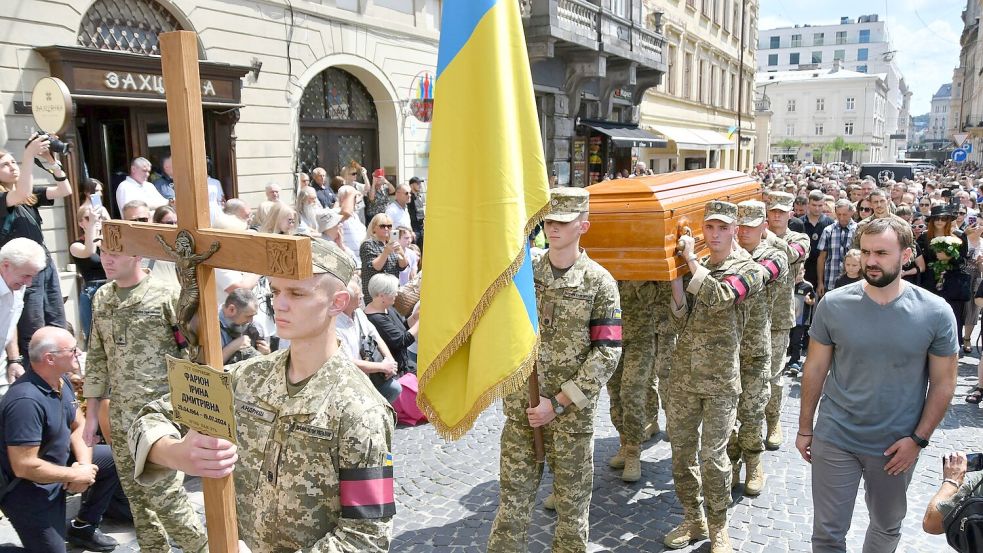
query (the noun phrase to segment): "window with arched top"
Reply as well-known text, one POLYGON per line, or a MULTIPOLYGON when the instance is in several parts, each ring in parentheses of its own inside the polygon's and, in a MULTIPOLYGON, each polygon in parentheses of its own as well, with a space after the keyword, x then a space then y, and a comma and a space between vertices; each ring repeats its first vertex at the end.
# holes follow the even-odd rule
POLYGON ((158 34, 182 29, 180 23, 168 9, 154 0, 95 0, 83 16, 77 39, 79 45, 88 48, 152 55, 160 55, 158 34))

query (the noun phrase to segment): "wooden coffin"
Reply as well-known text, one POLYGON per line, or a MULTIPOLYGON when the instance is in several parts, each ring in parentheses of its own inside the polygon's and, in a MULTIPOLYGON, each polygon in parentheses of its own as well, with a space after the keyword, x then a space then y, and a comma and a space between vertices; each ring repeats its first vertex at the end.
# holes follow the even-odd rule
POLYGON ((675 252, 677 239, 688 230, 696 239, 696 247, 700 256, 708 253, 702 236, 703 208, 708 201, 721 200, 736 203, 751 199, 762 199, 762 188, 759 182, 743 173, 731 170, 701 169, 634 178, 606 181, 590 186, 590 229, 580 240, 591 258, 600 263, 618 280, 644 280, 667 281, 687 272, 686 264, 675 252))

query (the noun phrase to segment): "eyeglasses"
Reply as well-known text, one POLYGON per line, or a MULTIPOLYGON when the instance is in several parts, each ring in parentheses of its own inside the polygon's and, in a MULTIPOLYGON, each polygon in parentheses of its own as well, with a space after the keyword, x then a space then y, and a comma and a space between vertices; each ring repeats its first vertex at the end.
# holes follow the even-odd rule
POLYGON ((923 229, 927 228, 927 225, 925 224, 917 224, 913 225, 913 228, 918 229, 923 229))
POLYGON ((872 208, 868 207, 861 207, 859 211, 862 212, 872 212, 873 210, 872 208))
POLYGON ((929 203, 920 203, 919 205, 923 207, 929 207, 932 205, 929 203))
POLYGON ((75 347, 63 349, 53 350, 49 353, 59 353, 70 352, 73 356, 77 356, 80 352, 79 348, 76 345, 75 347))
POLYGON ((960 211, 959 210, 958 215, 965 215, 968 213, 965 211, 960 211))
POLYGON ((289 218, 285 221, 290 224, 296 223, 296 219, 294 218, 289 218))
POLYGON ((136 222, 149 222, 151 218, 147 217, 139 217, 131 219, 131 221, 136 222))
POLYGON ((379 224, 378 227, 381 228, 385 228, 389 229, 393 228, 393 225, 391 224, 379 224))

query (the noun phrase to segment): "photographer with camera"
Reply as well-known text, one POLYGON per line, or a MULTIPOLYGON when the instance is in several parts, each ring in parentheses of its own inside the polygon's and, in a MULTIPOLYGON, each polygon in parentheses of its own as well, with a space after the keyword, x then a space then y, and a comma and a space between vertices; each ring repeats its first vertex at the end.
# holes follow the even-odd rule
POLYGON ((983 471, 983 454, 979 453, 966 454, 954 451, 943 458, 943 480, 938 491, 929 502, 923 520, 923 530, 930 534, 946 534, 949 544, 961 551, 979 551, 983 544, 980 540, 983 530, 978 517, 981 508, 975 506, 976 522, 953 524, 954 518, 962 519, 969 509, 968 503, 976 498, 983 498, 983 471), (956 513, 962 506, 964 513, 956 513), (962 548, 956 546, 961 543, 962 548))
POLYGON ((3 222, 0 231, 0 247, 13 239, 23 237, 34 241, 45 248, 47 260, 45 268, 36 275, 25 293, 23 313, 18 323, 17 332, 20 352, 26 352, 31 338, 36 330, 44 326, 66 327, 66 319, 57 270, 45 245, 42 230, 42 219, 39 207, 53 205, 55 200, 72 194, 72 186, 56 155, 57 153, 68 154, 70 147, 53 135, 35 134, 26 144, 21 168, 11 153, 0 149, 0 218, 3 222), (37 165, 49 173, 55 182, 55 186, 34 186, 31 164, 37 165))

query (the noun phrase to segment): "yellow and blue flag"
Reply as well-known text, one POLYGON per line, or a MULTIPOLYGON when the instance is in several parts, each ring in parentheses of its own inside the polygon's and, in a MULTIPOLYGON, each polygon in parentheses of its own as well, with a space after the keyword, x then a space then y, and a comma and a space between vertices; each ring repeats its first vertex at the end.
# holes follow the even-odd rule
POLYGON ((538 323, 527 237, 549 209, 547 176, 528 55, 517 1, 513 0, 446 0, 443 4, 431 139, 420 335, 418 358, 420 389, 417 403, 443 438, 456 439, 469 430, 480 412, 496 399, 523 388, 532 369, 538 347, 538 323))

